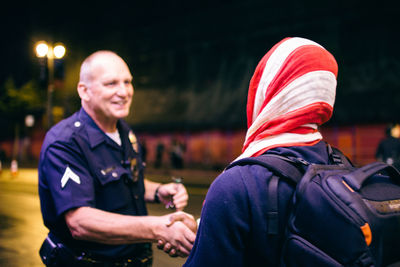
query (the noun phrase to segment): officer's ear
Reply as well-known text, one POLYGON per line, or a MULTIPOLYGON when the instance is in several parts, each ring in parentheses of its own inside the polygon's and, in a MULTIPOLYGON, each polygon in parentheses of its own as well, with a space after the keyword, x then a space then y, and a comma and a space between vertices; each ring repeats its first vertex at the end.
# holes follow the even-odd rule
POLYGON ((88 101, 90 100, 90 96, 88 90, 89 92, 87 85, 83 82, 79 82, 77 86, 77 90, 80 97, 83 101, 88 101))

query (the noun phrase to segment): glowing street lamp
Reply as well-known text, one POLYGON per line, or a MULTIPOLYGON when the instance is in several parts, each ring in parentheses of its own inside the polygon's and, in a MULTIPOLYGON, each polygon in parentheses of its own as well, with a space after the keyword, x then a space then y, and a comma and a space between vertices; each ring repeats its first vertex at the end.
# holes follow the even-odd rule
POLYGON ((64 57, 62 56, 64 56, 66 52, 66 48, 61 44, 57 44, 54 48, 53 51, 55 58, 60 59, 64 57))
POLYGON ((49 49, 48 44, 43 41, 39 42, 38 42, 35 49, 37 57, 42 58, 47 56, 49 49))
POLYGON ((36 44, 35 48, 36 56, 39 58, 47 58, 48 75, 47 94, 48 92, 47 109, 48 129, 52 126, 53 121, 52 110, 52 97, 54 89, 54 59, 59 59, 63 58, 66 52, 66 48, 60 43, 53 44, 49 44, 45 41, 41 41, 36 44))

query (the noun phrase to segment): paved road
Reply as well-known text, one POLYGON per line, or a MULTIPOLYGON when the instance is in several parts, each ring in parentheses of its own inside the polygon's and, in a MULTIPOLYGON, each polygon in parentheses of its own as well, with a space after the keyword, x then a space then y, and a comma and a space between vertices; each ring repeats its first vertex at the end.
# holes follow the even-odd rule
MULTIPOLYGON (((38 255, 38 251, 42 241, 45 237, 47 233, 47 229, 43 226, 40 211, 39 200, 37 192, 36 170, 20 170, 18 177, 12 178, 9 172, 6 169, 0 176, 0 266, 15 267, 20 267, 24 266, 36 267, 43 266, 38 255)), ((189 204, 185 210, 198 218, 200 214, 201 207, 206 191, 205 187, 197 186, 188 188, 190 196, 189 204)), ((163 252, 154 247, 154 267, 164 267, 181 266, 185 261, 185 259, 179 258, 172 258, 163 252)), ((168 213, 161 205, 152 204, 148 205, 149 213, 153 215, 160 215, 168 213)))

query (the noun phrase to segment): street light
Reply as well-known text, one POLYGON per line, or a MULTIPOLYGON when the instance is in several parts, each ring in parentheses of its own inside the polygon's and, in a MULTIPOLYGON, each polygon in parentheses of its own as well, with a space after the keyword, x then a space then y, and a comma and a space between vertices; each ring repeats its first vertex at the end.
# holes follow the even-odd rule
POLYGON ((45 41, 41 41, 36 44, 35 49, 37 57, 43 59, 47 59, 48 76, 47 89, 48 98, 47 101, 47 125, 49 129, 52 125, 53 121, 52 111, 53 105, 52 101, 52 97, 54 89, 54 59, 62 59, 66 52, 66 48, 61 43, 49 44, 45 41))

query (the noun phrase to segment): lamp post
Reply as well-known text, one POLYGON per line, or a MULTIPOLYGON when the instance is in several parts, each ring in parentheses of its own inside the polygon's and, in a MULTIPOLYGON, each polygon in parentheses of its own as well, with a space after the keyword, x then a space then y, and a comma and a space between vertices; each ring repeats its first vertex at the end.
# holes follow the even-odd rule
POLYGON ((66 52, 65 46, 60 43, 53 44, 49 44, 44 41, 40 41, 35 45, 36 56, 41 59, 47 59, 48 78, 47 83, 47 106, 46 110, 47 114, 47 127, 50 128, 53 123, 53 117, 52 110, 53 106, 52 99, 54 88, 54 60, 63 58, 66 52))

